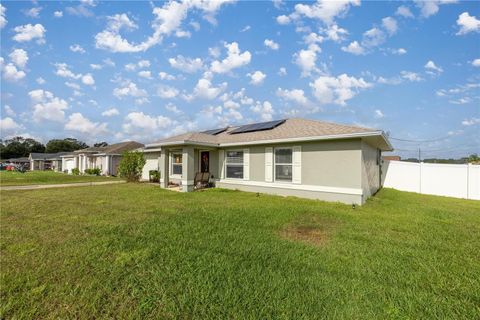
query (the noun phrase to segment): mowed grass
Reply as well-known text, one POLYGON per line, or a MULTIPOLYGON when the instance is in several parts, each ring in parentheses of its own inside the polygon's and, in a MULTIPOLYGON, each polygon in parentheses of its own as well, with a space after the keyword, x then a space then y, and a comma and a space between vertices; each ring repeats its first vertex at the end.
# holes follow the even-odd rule
POLYGON ((24 173, 8 171, 0 171, 0 185, 3 186, 28 185, 53 184, 74 183, 87 182, 114 181, 119 179, 115 177, 80 175, 72 175, 51 171, 28 171, 24 173))
POLYGON ((138 184, 115 185, 27 191, 1 192, 0 259, 0 318, 47 319, 85 318, 229 319, 480 319, 480 202, 414 194, 385 189, 365 205, 354 210, 347 205, 215 189, 185 194, 162 190, 155 186, 138 184))

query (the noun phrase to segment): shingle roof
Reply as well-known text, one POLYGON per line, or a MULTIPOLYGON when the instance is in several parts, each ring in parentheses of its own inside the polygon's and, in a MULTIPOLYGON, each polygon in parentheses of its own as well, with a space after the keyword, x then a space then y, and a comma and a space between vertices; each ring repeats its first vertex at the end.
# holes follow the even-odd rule
POLYGON ((238 127, 229 127, 227 131, 214 135, 197 132, 191 132, 167 138, 151 144, 149 146, 156 146, 167 145, 175 143, 183 144, 188 143, 197 143, 214 144, 219 145, 224 144, 260 142, 264 141, 273 140, 294 139, 298 140, 304 137, 307 141, 310 137, 334 136, 354 134, 370 133, 378 135, 380 130, 348 125, 338 124, 322 121, 311 120, 305 119, 293 118, 287 120, 281 125, 269 130, 233 134, 229 133, 238 127))
POLYGON ((61 159, 60 156, 68 154, 68 152, 59 152, 57 153, 30 153, 30 158, 34 160, 51 160, 55 159, 59 160, 61 159))
POLYGON ((81 153, 85 152, 94 153, 119 154, 120 154, 126 151, 130 151, 136 149, 144 147, 144 145, 138 142, 134 141, 125 141, 127 142, 123 142, 110 145, 103 147, 92 147, 79 150, 75 151, 75 153, 81 153))

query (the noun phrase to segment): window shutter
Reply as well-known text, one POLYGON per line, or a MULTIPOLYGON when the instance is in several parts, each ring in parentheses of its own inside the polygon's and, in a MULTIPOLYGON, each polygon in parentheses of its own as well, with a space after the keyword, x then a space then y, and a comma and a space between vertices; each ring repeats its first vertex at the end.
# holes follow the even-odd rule
POLYGON ((273 182, 273 148, 271 147, 266 147, 265 150, 265 181, 268 182, 273 182))
POLYGON ((219 157, 220 175, 220 179, 225 179, 225 151, 223 150, 219 150, 219 157))
POLYGON ((301 157, 302 155, 301 150, 301 146, 294 146, 293 149, 293 165, 292 178, 292 182, 296 184, 301 184, 301 175, 302 177, 301 169, 301 165, 302 161, 301 157))
POLYGON ((249 149, 244 149, 243 152, 244 160, 243 168, 243 172, 244 180, 249 180, 249 164, 250 160, 249 149))

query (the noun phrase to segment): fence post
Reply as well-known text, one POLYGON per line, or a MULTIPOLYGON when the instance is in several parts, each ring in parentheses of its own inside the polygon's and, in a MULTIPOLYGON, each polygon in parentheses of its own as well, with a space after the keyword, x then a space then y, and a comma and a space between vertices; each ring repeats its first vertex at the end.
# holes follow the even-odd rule
POLYGON ((419 192, 421 195, 422 191, 422 168, 423 162, 420 162, 419 165, 419 192))
POLYGON ((469 199, 470 199, 469 189, 470 175, 470 168, 471 164, 469 163, 467 163, 467 181, 466 179, 467 183, 467 193, 466 198, 469 199))

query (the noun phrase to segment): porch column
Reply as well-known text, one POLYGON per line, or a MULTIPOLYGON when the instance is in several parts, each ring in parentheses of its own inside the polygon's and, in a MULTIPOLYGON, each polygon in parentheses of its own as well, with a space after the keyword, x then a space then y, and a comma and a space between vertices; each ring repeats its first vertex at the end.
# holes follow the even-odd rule
POLYGON ((83 166, 83 172, 86 172, 84 171, 88 168, 87 165, 87 156, 85 155, 83 155, 83 163, 84 161, 83 166))
POLYGON ((106 175, 110 175, 110 157, 111 156, 107 155, 105 157, 105 173, 106 175))
POLYGON ((62 157, 61 160, 61 165, 62 163, 61 168, 62 173, 65 169, 65 158, 62 157))
POLYGON ((182 163, 182 192, 188 192, 193 191, 194 187, 194 174, 195 176, 194 167, 194 149, 191 145, 183 148, 182 163))
POLYGON ((160 181, 160 187, 163 188, 168 188, 169 180, 169 150, 166 148, 161 147, 161 154, 159 160, 160 181))

